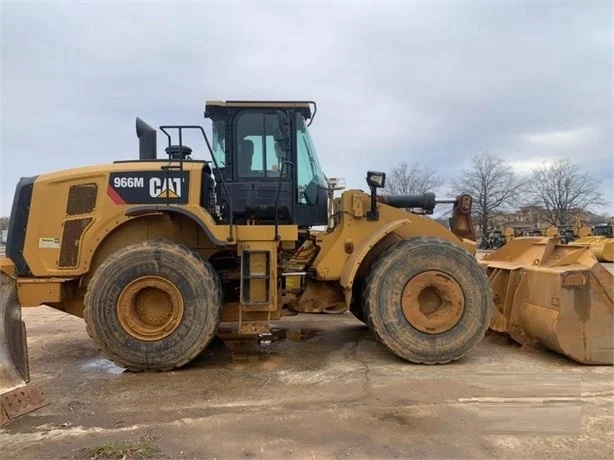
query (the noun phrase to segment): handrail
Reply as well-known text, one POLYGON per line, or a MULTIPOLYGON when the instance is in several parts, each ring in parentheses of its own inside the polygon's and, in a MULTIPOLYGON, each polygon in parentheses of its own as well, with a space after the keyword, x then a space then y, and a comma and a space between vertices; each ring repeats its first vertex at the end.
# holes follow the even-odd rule
POLYGON ((228 209, 229 213, 228 222, 230 231, 230 235, 228 241, 230 242, 234 240, 233 229, 233 218, 232 199, 223 176, 217 161, 213 152, 213 150, 203 127, 199 125, 166 125, 160 126, 160 130, 168 137, 169 148, 171 145, 171 136, 167 133, 166 129, 178 129, 179 133, 179 145, 182 146, 182 129, 195 129, 200 131, 204 139, 214 164, 214 165, 218 172, 221 180, 222 187, 226 195, 228 202, 228 209))

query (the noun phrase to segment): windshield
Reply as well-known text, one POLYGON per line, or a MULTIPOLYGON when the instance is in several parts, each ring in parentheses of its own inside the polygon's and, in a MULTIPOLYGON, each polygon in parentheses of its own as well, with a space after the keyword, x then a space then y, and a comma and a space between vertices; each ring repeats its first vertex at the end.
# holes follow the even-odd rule
POLYGON ((313 186, 309 189, 311 192, 307 190, 308 184, 313 183, 327 189, 327 184, 326 177, 321 167, 308 129, 302 114, 296 113, 297 145, 297 181, 299 202, 307 204, 315 204, 316 196, 306 196, 305 192, 312 194, 317 193, 313 186))
POLYGON ((595 236, 607 236, 612 237, 612 226, 595 226, 594 228, 594 232, 593 232, 595 236))
POLYGON ((226 164, 225 132, 225 120, 218 120, 213 122, 212 129, 212 142, 213 154, 217 162, 219 167, 224 167, 226 164))

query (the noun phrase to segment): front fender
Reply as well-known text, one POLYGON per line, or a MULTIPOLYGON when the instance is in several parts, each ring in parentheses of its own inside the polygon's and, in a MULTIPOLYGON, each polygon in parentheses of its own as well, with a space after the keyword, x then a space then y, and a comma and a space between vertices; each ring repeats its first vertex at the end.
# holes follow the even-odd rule
POLYGON ((340 280, 340 285, 345 289, 346 302, 349 306, 351 299, 352 288, 355 276, 362 262, 372 248, 386 236, 411 223, 407 218, 390 222, 379 228, 362 241, 360 245, 354 250, 348 259, 343 269, 340 280))

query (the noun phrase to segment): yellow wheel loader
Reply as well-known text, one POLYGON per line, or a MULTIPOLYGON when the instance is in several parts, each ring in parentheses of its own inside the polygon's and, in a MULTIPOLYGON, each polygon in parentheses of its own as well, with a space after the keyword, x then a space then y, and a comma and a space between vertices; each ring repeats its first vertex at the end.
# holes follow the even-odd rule
POLYGON ((595 225, 591 230, 590 235, 581 237, 573 242, 576 244, 585 246, 590 248, 598 261, 611 263, 614 262, 614 242, 613 229, 614 219, 608 223, 595 225))
POLYGON ((166 371, 183 366, 200 354, 220 331, 230 325, 234 337, 266 336, 285 312, 342 313, 349 310, 367 325, 383 346, 399 357, 414 363, 434 364, 455 361, 471 351, 482 339, 490 323, 492 298, 486 273, 475 258, 475 237, 471 220, 471 196, 438 201, 434 194, 388 196, 377 193, 385 184, 385 173, 367 171, 368 194, 361 190, 346 190, 330 204, 329 182, 320 165, 308 128, 317 109, 312 101, 208 101, 205 106, 205 117, 213 122, 211 142, 201 126, 160 126, 167 142, 164 159, 157 156, 158 132, 137 117, 139 158, 23 178, 17 184, 9 226, 6 256, 0 263, 3 285, 2 390, 18 387, 28 379, 25 333, 20 317, 21 308, 44 304, 84 319, 88 334, 105 357, 130 371, 166 371), (412 207, 428 215, 441 202, 453 205, 449 229, 424 215, 404 211, 412 207), (192 149, 183 142, 190 130, 202 136, 210 161, 192 158, 192 149))

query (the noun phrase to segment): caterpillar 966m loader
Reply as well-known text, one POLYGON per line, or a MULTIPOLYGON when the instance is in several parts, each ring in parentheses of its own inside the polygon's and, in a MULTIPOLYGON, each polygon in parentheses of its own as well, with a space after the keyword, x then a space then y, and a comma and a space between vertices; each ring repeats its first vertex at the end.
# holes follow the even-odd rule
POLYGON ((384 196, 376 192, 385 185, 385 173, 367 172, 368 193, 348 189, 329 206, 329 184, 319 162, 308 129, 317 108, 314 102, 207 101, 204 115, 212 121, 212 142, 201 126, 160 126, 168 141, 165 158, 157 158, 157 131, 138 118, 139 159, 116 161, 111 164, 78 168, 21 179, 16 187, 5 258, 0 261, 3 291, 2 388, 20 387, 28 378, 25 332, 20 319, 21 308, 44 304, 83 318, 90 337, 106 358, 132 371, 164 371, 181 367, 201 353, 225 324, 234 325, 233 335, 247 337, 270 333, 271 323, 281 318, 283 307, 300 312, 342 312, 350 310, 370 327, 377 339, 395 355, 415 363, 447 363, 465 355, 480 342, 491 318, 491 296, 487 276, 475 258, 475 238, 470 219, 471 197, 466 194, 445 202, 453 205, 452 231, 425 216, 403 210, 417 207, 430 214, 438 201, 432 193, 415 196, 384 196), (183 143, 188 130, 200 131, 212 161, 191 159, 192 149, 183 143))

